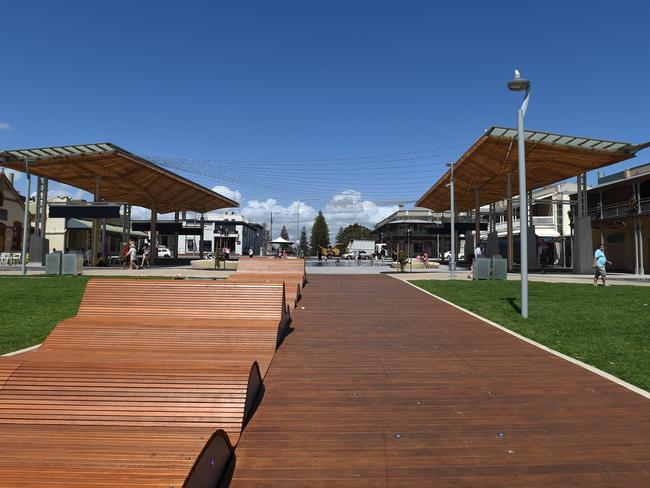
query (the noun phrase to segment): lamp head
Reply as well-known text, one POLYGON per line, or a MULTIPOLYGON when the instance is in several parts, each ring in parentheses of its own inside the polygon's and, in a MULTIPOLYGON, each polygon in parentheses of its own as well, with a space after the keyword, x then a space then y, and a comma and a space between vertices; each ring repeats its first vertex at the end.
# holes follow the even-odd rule
POLYGON ((514 91, 524 91, 530 89, 530 80, 522 79, 519 71, 516 68, 514 74, 514 79, 507 83, 509 90, 514 91))

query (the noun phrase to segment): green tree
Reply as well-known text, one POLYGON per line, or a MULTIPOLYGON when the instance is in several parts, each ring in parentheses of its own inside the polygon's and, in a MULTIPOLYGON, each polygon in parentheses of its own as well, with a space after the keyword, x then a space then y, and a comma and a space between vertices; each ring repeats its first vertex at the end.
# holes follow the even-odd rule
POLYGON ((309 251, 309 247, 306 229, 303 225, 300 235, 299 246, 299 251, 303 257, 307 255, 309 251))
POLYGON ((315 217, 311 232, 311 238, 310 245, 312 254, 317 254, 319 247, 328 247, 330 243, 329 236, 329 230, 324 216, 321 210, 319 210, 318 215, 315 217))
MULTIPOLYGON (((283 225, 280 232, 280 237, 284 239, 289 240, 289 235, 286 226, 283 225)), ((281 244, 281 249, 284 250, 289 248, 289 244, 281 244)))
POLYGON ((339 227, 339 229, 336 236, 335 241, 336 246, 341 247, 342 247, 342 243, 345 238, 344 234, 343 233, 343 227, 339 227))
POLYGON ((264 222, 262 225, 262 247, 266 253, 270 248, 270 243, 271 237, 268 225, 264 222))
POLYGON ((352 240, 359 240, 370 239, 372 234, 371 229, 357 223, 353 223, 355 224, 350 225, 343 229, 340 229, 336 237, 337 246, 339 246, 342 250, 346 248, 352 240))

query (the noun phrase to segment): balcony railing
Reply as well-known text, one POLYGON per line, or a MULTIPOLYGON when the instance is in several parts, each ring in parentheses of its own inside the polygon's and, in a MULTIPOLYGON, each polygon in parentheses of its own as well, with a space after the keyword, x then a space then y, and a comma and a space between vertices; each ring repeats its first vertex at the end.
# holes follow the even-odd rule
MULTIPOLYGON (((650 213, 650 198, 644 198, 637 202, 627 201, 629 202, 622 202, 617 204, 605 206, 602 209, 602 218, 605 219, 632 216, 638 214, 645 214, 650 213)), ((594 219, 601 219, 601 210, 599 207, 589 208, 587 213, 594 219)))
MULTIPOLYGON (((537 228, 555 228, 555 218, 552 216, 533 216, 533 225, 537 228)), ((507 222, 500 222, 496 224, 496 232, 507 232, 507 222)), ((513 231, 519 231, 520 227, 520 220, 518 219, 513 221, 513 231)))

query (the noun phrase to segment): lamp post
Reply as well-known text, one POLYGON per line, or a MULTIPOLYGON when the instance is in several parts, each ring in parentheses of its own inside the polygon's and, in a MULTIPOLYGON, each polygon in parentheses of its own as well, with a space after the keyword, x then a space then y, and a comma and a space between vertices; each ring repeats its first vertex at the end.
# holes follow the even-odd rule
POLYGON ((520 218, 520 239, 521 283, 521 314, 523 318, 528 318, 528 258, 527 254, 528 236, 528 230, 526 182, 524 126, 524 119, 529 100, 530 92, 530 81, 521 78, 519 71, 515 70, 514 75, 514 79, 506 83, 510 91, 525 91, 524 99, 520 109, 518 111, 518 133, 517 137, 518 141, 518 157, 520 218))
POLYGON ((452 162, 445 165, 450 168, 450 201, 451 223, 451 237, 450 241, 451 247, 449 265, 451 281, 455 279, 456 253, 455 228, 455 216, 454 181, 454 162, 452 162))

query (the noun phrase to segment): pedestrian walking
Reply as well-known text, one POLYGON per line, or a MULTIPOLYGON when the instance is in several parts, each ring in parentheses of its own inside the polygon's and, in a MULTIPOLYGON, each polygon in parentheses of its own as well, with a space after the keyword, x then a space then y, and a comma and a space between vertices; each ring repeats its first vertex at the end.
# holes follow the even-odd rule
POLYGON ((143 269, 146 263, 147 268, 150 268, 150 261, 149 259, 150 247, 148 243, 145 243, 142 250, 142 261, 141 259, 140 269, 143 269))
POLYGON ((474 272, 475 260, 481 257, 482 255, 482 251, 480 246, 480 242, 479 240, 474 251, 474 259, 471 266, 469 276, 468 274, 468 279, 473 279, 474 277, 474 272))
POLYGON ((123 246, 121 250, 120 259, 121 265, 121 269, 127 269, 129 266, 129 244, 127 243, 123 243, 123 246))
POLYGON ((598 278, 600 277, 604 286, 610 286, 606 284, 606 264, 612 264, 606 257, 604 250, 605 250, 605 246, 601 243, 600 247, 594 252, 594 260, 593 267, 595 270, 595 274, 593 284, 593 286, 597 286, 598 278))
POLYGON ((129 262, 129 269, 137 269, 137 250, 134 241, 130 241, 128 256, 129 262))

